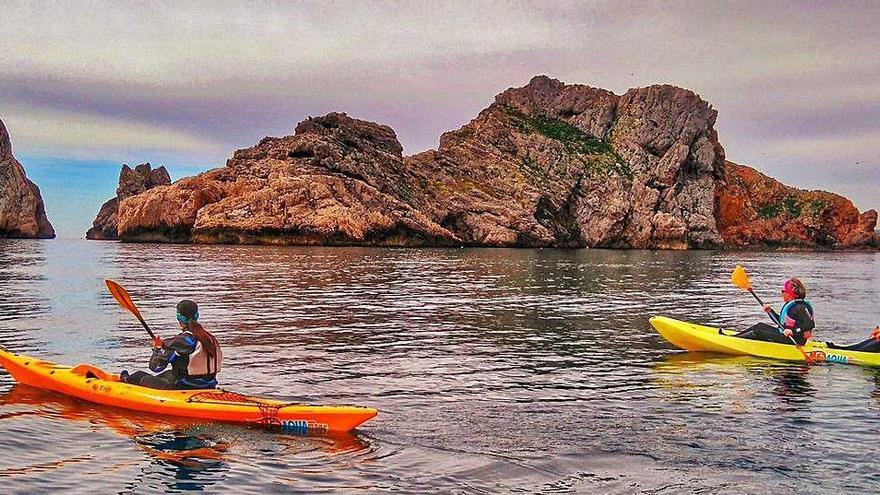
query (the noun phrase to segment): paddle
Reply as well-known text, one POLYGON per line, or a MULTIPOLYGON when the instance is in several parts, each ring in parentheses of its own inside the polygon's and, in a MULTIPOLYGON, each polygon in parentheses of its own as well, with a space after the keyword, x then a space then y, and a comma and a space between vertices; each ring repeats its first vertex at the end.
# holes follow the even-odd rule
MULTIPOLYGON (((731 277, 731 281, 739 288, 752 294, 759 304, 763 307, 764 303, 758 295, 753 291, 748 274, 742 266, 737 265, 733 271, 731 277)), ((788 337, 804 357, 807 364, 812 364, 813 360, 812 359, 795 340, 790 334, 788 337)), ((777 325, 781 326, 781 323, 774 318, 771 317, 777 325)))
POLYGON ((120 284, 108 279, 105 282, 110 292, 118 303, 136 317, 148 333, 156 347, 161 346, 161 339, 155 336, 143 318, 127 291, 120 284))

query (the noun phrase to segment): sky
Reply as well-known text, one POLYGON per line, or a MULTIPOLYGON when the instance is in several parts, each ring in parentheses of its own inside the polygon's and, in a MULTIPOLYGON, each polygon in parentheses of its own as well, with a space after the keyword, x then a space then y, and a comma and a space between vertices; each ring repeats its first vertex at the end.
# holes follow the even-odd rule
POLYGON ((210 1, 69 2, 5 0, 0 25, 0 117, 9 129, 15 155, 42 190, 49 217, 61 237, 82 237, 102 202, 114 195, 121 163, 165 165, 174 179, 223 165, 234 149, 252 146, 266 135, 288 135, 305 117, 336 111, 392 126, 408 154, 436 147, 441 133, 464 125, 507 87, 522 86, 537 73, 622 93, 631 88, 666 82, 693 90, 719 110, 716 128, 729 160, 753 166, 791 186, 844 193, 861 209, 880 207, 880 1, 586 1, 238 2, 210 1))

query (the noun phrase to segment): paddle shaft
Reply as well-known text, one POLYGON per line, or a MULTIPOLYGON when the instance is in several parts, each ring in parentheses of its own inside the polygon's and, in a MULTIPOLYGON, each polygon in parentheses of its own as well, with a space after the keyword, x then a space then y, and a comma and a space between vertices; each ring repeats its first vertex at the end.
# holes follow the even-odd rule
POLYGON ((764 304, 764 303, 760 297, 756 294, 752 288, 749 288, 748 290, 754 297, 762 306, 763 308, 764 304))
POLYGON ((139 321, 147 332, 153 341, 154 341, 158 340, 146 322, 139 313, 134 313, 134 314, 139 321))

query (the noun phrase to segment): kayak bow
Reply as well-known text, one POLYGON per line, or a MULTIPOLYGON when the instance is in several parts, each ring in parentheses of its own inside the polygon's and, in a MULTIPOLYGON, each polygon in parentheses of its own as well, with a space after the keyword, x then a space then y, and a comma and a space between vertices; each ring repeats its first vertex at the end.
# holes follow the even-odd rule
POLYGON ((322 406, 287 403, 282 401, 250 397, 220 389, 194 390, 159 390, 120 382, 117 375, 108 373, 92 365, 86 364, 70 367, 22 355, 17 355, 0 348, 0 364, 20 383, 78 398, 94 403, 153 413, 215 421, 249 423, 283 428, 299 432, 326 431, 349 431, 378 414, 376 409, 357 406, 322 406))
POLYGON ((720 334, 718 328, 700 325, 661 316, 655 316, 649 320, 656 331, 670 343, 684 350, 700 352, 713 352, 734 355, 745 355, 790 361, 805 362, 805 355, 815 363, 830 362, 868 366, 880 366, 880 353, 853 351, 829 347, 825 342, 811 341, 803 346, 803 354, 793 345, 782 344, 742 338, 732 336, 736 332, 724 330, 720 334))

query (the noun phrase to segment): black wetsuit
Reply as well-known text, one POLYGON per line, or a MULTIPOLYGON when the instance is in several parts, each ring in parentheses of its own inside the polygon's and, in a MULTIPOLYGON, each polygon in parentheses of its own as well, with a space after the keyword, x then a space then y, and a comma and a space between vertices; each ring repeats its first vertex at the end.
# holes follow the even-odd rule
POLYGON ((847 346, 840 346, 829 343, 829 347, 846 350, 865 352, 880 352, 880 341, 873 338, 871 338, 864 341, 854 344, 847 346))
POLYGON ((150 370, 159 374, 155 375, 140 371, 131 374, 125 381, 132 384, 158 389, 207 389, 216 387, 217 383, 215 374, 192 376, 188 374, 189 357, 196 349, 198 341, 190 332, 184 332, 172 338, 164 340, 162 348, 154 348, 149 364, 150 370), (170 363, 172 369, 163 371, 170 363))
POLYGON ((759 323, 735 335, 739 337, 791 345, 793 344, 791 339, 782 333, 782 327, 792 330, 792 336, 798 345, 804 346, 816 324, 806 302, 798 298, 789 308, 785 322, 780 322, 780 315, 771 308, 768 312, 773 322, 779 322, 778 326, 763 323, 759 323))
POLYGON ((858 343, 847 346, 840 346, 830 342, 827 343, 829 347, 839 349, 864 352, 880 352, 880 333, 876 333, 870 338, 858 343))

